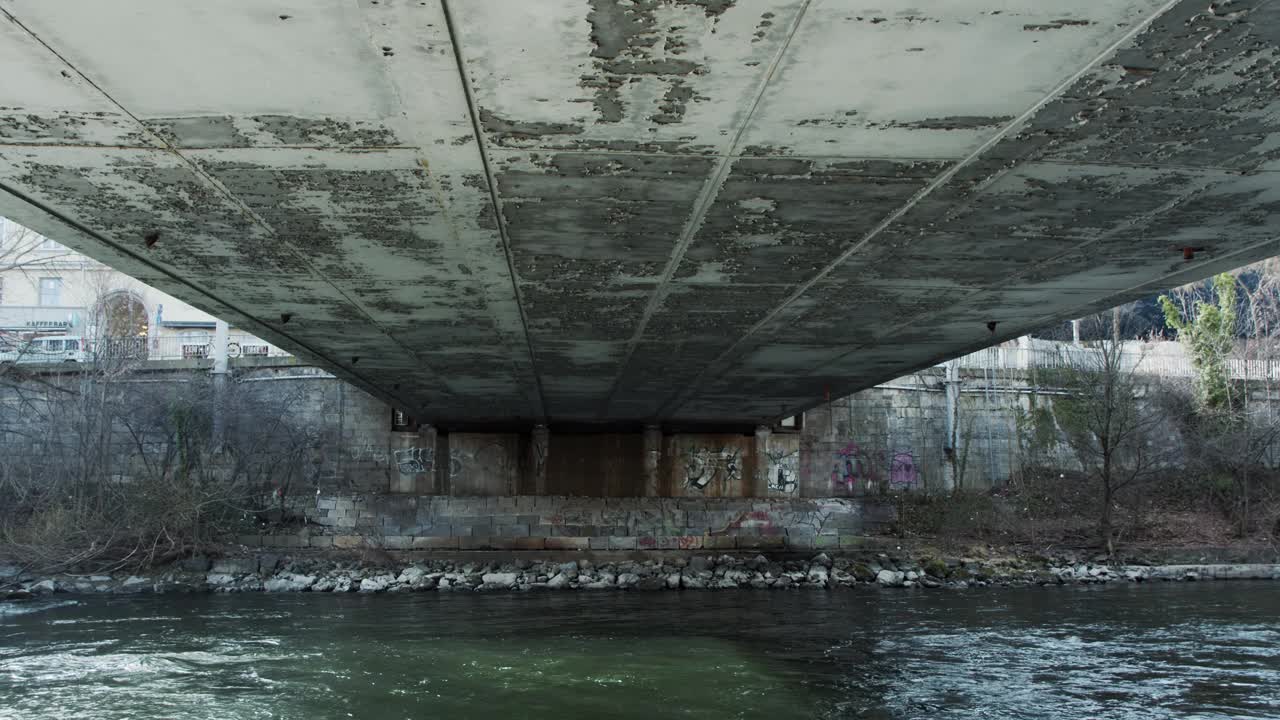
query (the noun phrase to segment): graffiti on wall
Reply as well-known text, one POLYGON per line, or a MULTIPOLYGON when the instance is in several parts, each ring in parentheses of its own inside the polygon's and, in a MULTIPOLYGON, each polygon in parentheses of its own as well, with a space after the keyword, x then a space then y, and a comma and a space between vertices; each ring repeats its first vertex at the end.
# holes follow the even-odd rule
POLYGON ((347 453, 350 460, 354 462, 369 462, 376 465, 382 465, 386 463, 387 459, 386 448, 369 444, 365 444, 348 448, 347 453))
MULTIPOLYGON (((431 448, 418 448, 417 447, 394 451, 394 456, 399 472, 407 475, 433 473, 435 468, 435 451, 431 448)), ((450 453, 449 478, 454 480, 464 469, 464 458, 456 453, 450 453)))
POLYGON ((851 441, 834 453, 831 475, 832 488, 842 488, 846 493, 853 494, 858 487, 869 490, 875 486, 878 479, 874 465, 868 453, 861 449, 856 442, 851 441))
POLYGON ((920 472, 911 449, 901 449, 891 452, 872 454, 852 441, 835 451, 832 461, 831 481, 833 490, 853 494, 859 490, 867 492, 884 488, 885 469, 889 470, 887 489, 894 490, 914 489, 920 485, 920 472))
POLYGON ((741 449, 728 447, 718 448, 694 448, 685 453, 684 464, 686 486, 702 491, 713 481, 717 479, 732 483, 741 479, 741 449))
POLYGON ((898 450, 893 454, 890 466, 890 488, 898 490, 907 490, 916 488, 919 484, 919 472, 913 454, 909 451, 898 450))
POLYGON ((767 486, 768 490, 776 492, 794 493, 798 486, 798 475, 799 451, 784 452, 780 451, 767 451, 768 463, 768 473, 767 486))

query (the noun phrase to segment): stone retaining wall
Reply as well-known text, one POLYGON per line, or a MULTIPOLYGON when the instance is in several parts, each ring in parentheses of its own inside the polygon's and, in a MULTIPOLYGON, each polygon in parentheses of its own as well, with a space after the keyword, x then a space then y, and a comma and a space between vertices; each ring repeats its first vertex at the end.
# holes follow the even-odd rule
POLYGON ((289 513, 308 522, 297 532, 239 536, 239 542, 252 547, 317 548, 377 547, 392 550, 816 550, 858 547, 867 535, 896 519, 895 507, 882 502, 851 498, 791 499, 588 498, 555 496, 461 497, 387 495, 344 495, 294 499, 285 504, 289 513))

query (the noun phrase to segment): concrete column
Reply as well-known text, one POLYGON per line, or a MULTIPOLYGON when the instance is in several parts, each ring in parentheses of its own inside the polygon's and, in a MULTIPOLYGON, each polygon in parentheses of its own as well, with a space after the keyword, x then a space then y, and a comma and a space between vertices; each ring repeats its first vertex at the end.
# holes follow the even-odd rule
POLYGON ((215 334, 212 351, 213 363, 213 414, 212 425, 213 445, 216 452, 221 452, 225 442, 225 398, 228 367, 228 357, 227 350, 229 329, 227 323, 220 319, 215 319, 215 334))
POLYGON ((661 493, 660 476, 663 438, 660 426, 656 425, 645 425, 643 433, 643 444, 644 456, 643 460, 644 482, 644 495, 648 497, 656 497, 661 493))
POLYGON ((437 431, 434 456, 434 469, 435 485, 439 490, 440 495, 451 495, 453 490, 451 481, 450 464, 450 446, 448 433, 441 433, 437 431))
POLYGON ((418 432, 418 443, 417 447, 421 456, 430 456, 433 460, 428 472, 420 473, 415 476, 415 481, 413 492, 420 495, 437 493, 439 488, 435 466, 439 464, 433 461, 436 457, 437 431, 433 425, 426 424, 420 426, 418 432))
POLYGON ((765 425, 761 425, 756 427, 754 446, 756 470, 754 478, 754 486, 751 494, 756 497, 766 497, 770 494, 768 489, 769 477, 769 460, 768 453, 771 428, 765 425))
POLYGON ((549 443, 550 437, 549 428, 545 425, 539 424, 534 427, 531 434, 531 443, 533 482, 535 495, 547 495, 547 463, 549 456, 549 443))

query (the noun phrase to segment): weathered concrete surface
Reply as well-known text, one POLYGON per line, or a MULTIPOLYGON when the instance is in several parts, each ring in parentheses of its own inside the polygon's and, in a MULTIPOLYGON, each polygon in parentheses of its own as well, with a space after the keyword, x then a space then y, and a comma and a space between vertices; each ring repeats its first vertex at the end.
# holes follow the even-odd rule
POLYGON ((309 1, 199 3, 192 0, 68 3, 0 0, 0 212, 286 347, 445 429, 580 422, 758 424, 991 342, 1277 253, 1277 74, 1280 70, 1280 4, 1264 0, 1077 0, 1073 2, 929 0, 882 10, 836 0, 309 1))

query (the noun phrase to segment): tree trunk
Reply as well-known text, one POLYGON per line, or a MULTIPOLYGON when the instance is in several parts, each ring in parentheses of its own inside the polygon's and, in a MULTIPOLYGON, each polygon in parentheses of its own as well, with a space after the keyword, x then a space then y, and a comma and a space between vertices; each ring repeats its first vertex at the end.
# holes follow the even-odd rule
POLYGON ((1109 558, 1114 554, 1114 550, 1112 540, 1112 507, 1113 493, 1109 483, 1105 483, 1103 494, 1103 505, 1100 518, 1099 531, 1102 546, 1109 558))

